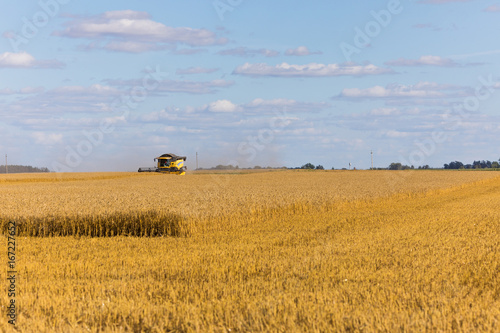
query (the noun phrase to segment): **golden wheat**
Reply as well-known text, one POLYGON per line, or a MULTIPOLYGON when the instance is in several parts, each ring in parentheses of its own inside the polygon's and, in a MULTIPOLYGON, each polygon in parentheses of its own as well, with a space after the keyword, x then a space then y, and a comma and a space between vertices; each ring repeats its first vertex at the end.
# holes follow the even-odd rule
MULTIPOLYGON (((182 177, 159 175, 111 174, 69 175, 42 181, 27 177, 22 181, 0 182, 1 218, 17 220, 26 227, 26 236, 18 236, 19 304, 18 329, 25 332, 170 331, 192 332, 295 331, 500 331, 500 213, 497 208, 500 197, 500 180, 494 172, 444 172, 440 171, 390 172, 284 172, 241 174, 193 174, 182 177), (170 233, 173 237, 129 237, 134 236, 167 236, 168 232, 150 233, 169 225, 166 215, 179 222, 183 233, 170 233)), ((0 330, 12 330, 6 319, 0 322, 0 330)), ((5 292, 0 297, 3 310, 8 300, 5 292)))

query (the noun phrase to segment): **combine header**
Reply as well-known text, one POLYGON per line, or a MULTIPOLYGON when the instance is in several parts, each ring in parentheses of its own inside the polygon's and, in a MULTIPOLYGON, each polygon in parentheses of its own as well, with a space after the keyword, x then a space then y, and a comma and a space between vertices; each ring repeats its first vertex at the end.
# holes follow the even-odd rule
POLYGON ((184 175, 187 169, 183 162, 187 160, 185 156, 178 156, 174 154, 164 154, 154 159, 155 163, 157 160, 157 167, 151 168, 139 168, 137 172, 158 172, 171 174, 184 175))

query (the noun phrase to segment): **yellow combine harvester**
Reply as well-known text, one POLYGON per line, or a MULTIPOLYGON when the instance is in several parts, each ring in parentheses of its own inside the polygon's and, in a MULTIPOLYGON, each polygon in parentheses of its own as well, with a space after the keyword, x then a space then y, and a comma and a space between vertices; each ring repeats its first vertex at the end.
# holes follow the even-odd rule
POLYGON ((154 159, 155 163, 157 160, 157 167, 153 168, 139 168, 137 172, 159 172, 164 173, 181 175, 185 175, 187 168, 184 164, 187 158, 184 156, 178 156, 174 154, 164 154, 154 159))

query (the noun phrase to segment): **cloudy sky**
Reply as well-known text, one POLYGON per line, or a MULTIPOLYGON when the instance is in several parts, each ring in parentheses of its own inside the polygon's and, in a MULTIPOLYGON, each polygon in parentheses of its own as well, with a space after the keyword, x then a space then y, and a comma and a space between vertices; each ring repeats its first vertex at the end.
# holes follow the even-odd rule
POLYGON ((167 152, 186 155, 190 169, 195 168, 195 156, 198 151, 200 167, 228 164, 247 166, 299 166, 309 162, 331 168, 355 167, 369 169, 372 150, 376 167, 386 167, 392 162, 440 167, 454 159, 468 163, 476 159, 498 160, 500 156, 500 0, 444 0, 274 1, 252 0, 114 1, 41 0, 24 2, 3 1, 0 19, 0 153, 9 155, 9 163, 46 167, 58 171, 135 171, 139 166, 152 166, 154 157, 167 152))

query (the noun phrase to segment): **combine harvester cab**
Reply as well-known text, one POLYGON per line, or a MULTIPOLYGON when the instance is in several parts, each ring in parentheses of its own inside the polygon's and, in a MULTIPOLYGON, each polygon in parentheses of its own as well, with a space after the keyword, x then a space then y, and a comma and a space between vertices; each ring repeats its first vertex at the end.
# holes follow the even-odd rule
POLYGON ((179 156, 172 154, 164 154, 154 159, 158 161, 158 172, 174 174, 181 175, 185 175, 187 168, 184 164, 186 160, 186 156, 179 156))
POLYGON ((178 156, 174 154, 164 154, 154 159, 155 163, 157 161, 157 168, 139 168, 138 172, 159 172, 164 173, 181 175, 185 175, 187 168, 184 164, 187 158, 184 156, 178 156))

